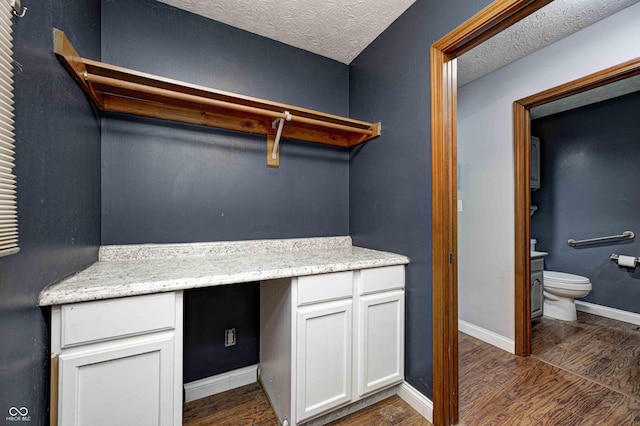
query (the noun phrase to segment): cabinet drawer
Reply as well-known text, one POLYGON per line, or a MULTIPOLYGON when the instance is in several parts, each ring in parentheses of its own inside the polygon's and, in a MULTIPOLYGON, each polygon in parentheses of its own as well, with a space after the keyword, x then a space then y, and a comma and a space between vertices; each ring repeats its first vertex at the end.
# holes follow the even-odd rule
POLYGON ((531 272, 540 271, 542 271, 544 267, 544 261, 541 257, 540 259, 532 259, 531 262, 531 272))
POLYGON ((174 293, 157 294, 63 305, 61 309, 61 346, 65 348, 91 342, 107 340, 125 336, 137 335, 155 331, 175 328, 176 309, 174 293))
POLYGON ((361 270, 361 276, 360 293, 361 295, 391 290, 404 288, 405 282, 405 269, 404 265, 392 266, 367 269, 361 270))
POLYGON ((352 296, 353 290, 353 271, 340 272, 300 277, 298 279, 298 306, 307 304, 353 297, 352 296))

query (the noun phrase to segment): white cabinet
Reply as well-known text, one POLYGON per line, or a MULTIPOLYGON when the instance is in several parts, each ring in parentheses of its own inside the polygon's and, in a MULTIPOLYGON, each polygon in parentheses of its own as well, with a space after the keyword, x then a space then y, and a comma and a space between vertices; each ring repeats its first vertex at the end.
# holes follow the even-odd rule
POLYGON ((291 426, 315 418, 400 382, 404 379, 404 266, 394 266, 267 281, 261 282, 260 379, 280 421, 287 420, 291 426))
POLYGON ((53 384, 52 407, 57 407, 57 419, 52 419, 52 423, 64 426, 89 425, 96 426, 126 424, 157 426, 173 426, 182 424, 182 293, 164 293, 152 295, 73 304, 54 307, 52 311, 52 363, 53 377, 57 377, 57 385, 53 384))

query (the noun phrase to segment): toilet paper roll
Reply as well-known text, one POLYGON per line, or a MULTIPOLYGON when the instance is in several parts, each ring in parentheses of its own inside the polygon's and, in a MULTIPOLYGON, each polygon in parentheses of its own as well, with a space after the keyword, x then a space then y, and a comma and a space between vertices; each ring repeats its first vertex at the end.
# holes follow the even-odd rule
POLYGON ((618 264, 619 266, 630 267, 634 268, 636 265, 636 258, 631 256, 620 255, 618 258, 618 264))

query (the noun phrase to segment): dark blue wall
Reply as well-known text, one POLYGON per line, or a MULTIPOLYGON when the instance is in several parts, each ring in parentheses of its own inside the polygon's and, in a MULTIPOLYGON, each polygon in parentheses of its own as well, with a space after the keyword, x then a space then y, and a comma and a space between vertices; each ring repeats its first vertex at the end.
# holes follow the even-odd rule
MULTIPOLYGON (((348 153, 343 149, 285 140, 282 146, 280 169, 267 169, 265 137, 160 121, 112 115, 103 120, 103 202, 102 243, 108 244, 211 241, 343 235, 348 234, 348 153)), ((348 116, 348 66, 151 0, 103 1, 102 54, 105 62, 223 90, 348 116)))
MULTIPOLYGON (((185 242, 348 235, 348 202, 349 156, 346 150, 284 139, 279 169, 266 168, 266 138, 207 128, 112 114, 102 120, 102 244, 115 244, 185 242)), ((213 88, 348 116, 348 66, 151 0, 104 0, 102 7, 102 55, 105 62, 213 88)), ((223 287, 188 294, 186 298, 185 345, 185 380, 189 381, 258 362, 258 322, 250 320, 258 310, 258 286, 254 283, 242 292, 223 287), (235 327, 242 343, 232 349, 221 347, 225 328, 235 327)))
POLYGON ((258 363, 259 353, 259 308, 259 283, 248 283, 198 289, 185 292, 185 306, 184 321, 187 326, 184 330, 184 382, 186 383, 246 366, 258 363), (236 345, 227 347, 224 344, 225 330, 234 328, 236 333, 236 345))
POLYGON ((16 21, 14 28, 14 59, 16 142, 16 166, 21 253, 0 259, 0 424, 17 424, 5 420, 10 406, 27 407, 31 420, 30 425, 45 425, 48 419, 49 361, 49 312, 36 306, 39 292, 48 285, 96 261, 100 237, 100 118, 80 88, 59 63, 53 53, 52 27, 57 27, 67 32, 84 56, 100 60, 100 1, 45 0, 36 2, 23 2, 29 9, 25 17, 16 21))
POLYGON ((584 239, 619 234, 630 229, 640 236, 640 118, 640 92, 532 121, 532 134, 541 138, 541 189, 532 193, 532 203, 539 207, 532 218, 531 235, 538 240, 538 249, 551 253, 545 260, 545 269, 571 273, 589 277, 593 287, 592 292, 583 300, 640 314, 640 268, 632 269, 620 267, 608 257, 613 253, 640 257, 640 238, 630 241, 609 243, 573 248, 565 244, 568 239, 584 239))
POLYGON ((430 130, 429 49, 432 43, 453 29, 488 4, 488 0, 469 1, 465 0, 445 1, 419 0, 370 45, 350 66, 350 111, 352 116, 365 120, 382 121, 382 137, 351 151, 350 168, 350 232, 356 245, 406 254, 411 258, 406 277, 406 380, 427 397, 432 397, 432 338, 431 203, 431 155, 430 130))

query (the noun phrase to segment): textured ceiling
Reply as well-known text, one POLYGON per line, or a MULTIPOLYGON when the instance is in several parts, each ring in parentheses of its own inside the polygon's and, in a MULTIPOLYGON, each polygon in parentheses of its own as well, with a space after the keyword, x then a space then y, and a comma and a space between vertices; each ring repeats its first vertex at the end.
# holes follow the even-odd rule
POLYGON ((532 53, 629 6, 640 0, 555 0, 553 2, 482 44, 462 55, 458 59, 458 85, 462 86, 518 59, 532 53))
POLYGON ((158 0, 165 3, 198 14, 229 25, 348 64, 409 7, 416 0, 158 0))

